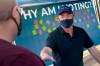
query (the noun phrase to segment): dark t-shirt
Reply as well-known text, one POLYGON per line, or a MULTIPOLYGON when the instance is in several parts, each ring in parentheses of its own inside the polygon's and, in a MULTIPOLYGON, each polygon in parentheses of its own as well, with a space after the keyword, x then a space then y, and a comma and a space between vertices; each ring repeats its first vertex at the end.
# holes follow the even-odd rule
POLYGON ((53 56, 56 60, 58 62, 54 63, 54 66, 83 66, 83 48, 86 47, 84 48, 89 48, 93 46, 94 44, 93 42, 85 31, 84 29, 74 26, 73 36, 72 37, 67 33, 65 33, 61 26, 59 27, 54 31, 49 34, 46 41, 46 46, 51 48, 53 51, 53 56))
POLYGON ((4 40, 1 40, 0 38, 0 66, 45 66, 45 65, 38 56, 26 49, 25 48, 13 45, 10 43, 4 40))

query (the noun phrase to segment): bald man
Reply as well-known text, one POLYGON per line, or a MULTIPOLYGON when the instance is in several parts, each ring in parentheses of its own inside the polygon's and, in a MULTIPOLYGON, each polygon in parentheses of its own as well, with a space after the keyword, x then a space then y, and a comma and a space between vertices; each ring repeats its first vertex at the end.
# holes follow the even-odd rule
POLYGON ((15 0, 0 0, 0 66, 45 66, 45 65, 37 55, 26 49, 25 48, 13 45, 12 43, 16 38, 16 37, 20 35, 22 27, 22 23, 20 17, 21 19, 20 13, 20 9, 17 4, 15 0))

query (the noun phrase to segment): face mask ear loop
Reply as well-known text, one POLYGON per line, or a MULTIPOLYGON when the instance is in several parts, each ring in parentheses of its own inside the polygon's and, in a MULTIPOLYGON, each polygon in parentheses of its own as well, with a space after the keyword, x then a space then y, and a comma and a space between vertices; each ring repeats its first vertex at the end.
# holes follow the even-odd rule
POLYGON ((18 27, 19 32, 18 34, 19 36, 22 30, 22 23, 21 14, 19 10, 17 8, 18 14, 19 12, 20 23, 18 27))
POLYGON ((11 16, 11 17, 16 24, 17 26, 18 31, 19 30, 17 21, 16 21, 14 17, 11 16))

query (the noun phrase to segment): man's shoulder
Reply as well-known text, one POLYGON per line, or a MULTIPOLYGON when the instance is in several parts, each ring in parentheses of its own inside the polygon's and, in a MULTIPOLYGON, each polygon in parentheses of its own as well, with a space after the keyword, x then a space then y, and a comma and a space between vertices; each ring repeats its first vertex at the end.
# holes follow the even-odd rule
POLYGON ((1 40, 0 38, 0 44, 1 42, 0 47, 0 56, 5 57, 12 56, 21 55, 19 54, 24 54, 29 55, 30 54, 34 55, 34 53, 23 47, 14 45, 11 43, 4 40, 1 40))
POLYGON ((24 55, 19 55, 21 56, 17 57, 17 60, 16 58, 12 65, 13 66, 24 66, 22 65, 27 66, 45 66, 45 65, 42 60, 37 57, 33 57, 28 55, 22 54, 24 55))
POLYGON ((25 48, 20 46, 16 46, 15 44, 14 49, 14 51, 12 51, 19 54, 23 54, 31 56, 38 56, 36 54, 25 48))
MULTIPOLYGON (((26 64, 29 63, 29 65, 34 66, 32 64, 36 65, 36 66, 40 65, 38 66, 43 66, 44 64, 42 60, 41 60, 39 56, 27 49, 23 47, 18 46, 14 46, 18 49, 20 50, 17 50, 18 52, 21 51, 21 54, 18 54, 21 56, 18 57, 19 59, 17 63, 21 62, 21 60, 28 63, 26 63, 26 64), (27 62, 28 61, 30 62, 27 62), (35 62, 36 62, 36 63, 35 64, 35 62)), ((28 66, 27 64, 26 66, 28 66)), ((20 64, 19 63, 19 65, 20 65, 20 64)), ((24 65, 25 65, 25 64, 24 64, 24 65)))
POLYGON ((76 26, 74 26, 74 29, 80 31, 85 31, 84 28, 76 26))
POLYGON ((48 34, 52 35, 56 35, 60 33, 59 28, 61 27, 59 27, 57 28, 50 33, 48 34))
MULTIPOLYGON (((24 63, 27 62, 26 64, 28 63, 28 64, 33 64, 33 63, 29 63, 31 62, 34 61, 35 64, 35 59, 37 61, 37 63, 40 63, 43 64, 43 62, 41 60, 36 54, 23 47, 17 46, 16 45, 13 45, 10 43, 3 40, 3 41, 2 40, 0 42, 2 42, 4 44, 0 45, 0 57, 2 60, 0 60, 0 61, 3 61, 4 62, 4 64, 9 64, 7 66, 10 65, 10 63, 14 62, 16 60, 17 62, 15 62, 15 64, 17 63, 21 63, 21 62, 23 63, 24 62, 24 63), (30 61, 30 62, 27 61, 30 61)), ((14 66, 18 66, 18 65, 14 65, 14 66)), ((28 66, 28 65, 25 65, 28 66)), ((19 64, 20 65, 20 64, 19 64)), ((23 64, 22 64, 23 65, 23 64)), ((37 65, 38 65, 38 64, 37 65)), ((6 66, 6 65, 5 65, 6 66)), ((43 65, 42 66, 43 66, 43 65)))
POLYGON ((78 26, 74 26, 74 28, 82 30, 85 30, 83 28, 78 26))

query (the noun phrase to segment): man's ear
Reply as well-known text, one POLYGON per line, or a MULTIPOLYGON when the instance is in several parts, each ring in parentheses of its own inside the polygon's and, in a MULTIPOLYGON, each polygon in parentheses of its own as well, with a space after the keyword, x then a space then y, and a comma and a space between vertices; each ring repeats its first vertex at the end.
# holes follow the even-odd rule
POLYGON ((74 20, 75 16, 73 13, 73 18, 74 20))
POLYGON ((59 16, 57 16, 58 21, 60 22, 59 16))
POLYGON ((14 6, 12 13, 12 15, 15 19, 18 18, 18 14, 17 10, 18 6, 14 6))

